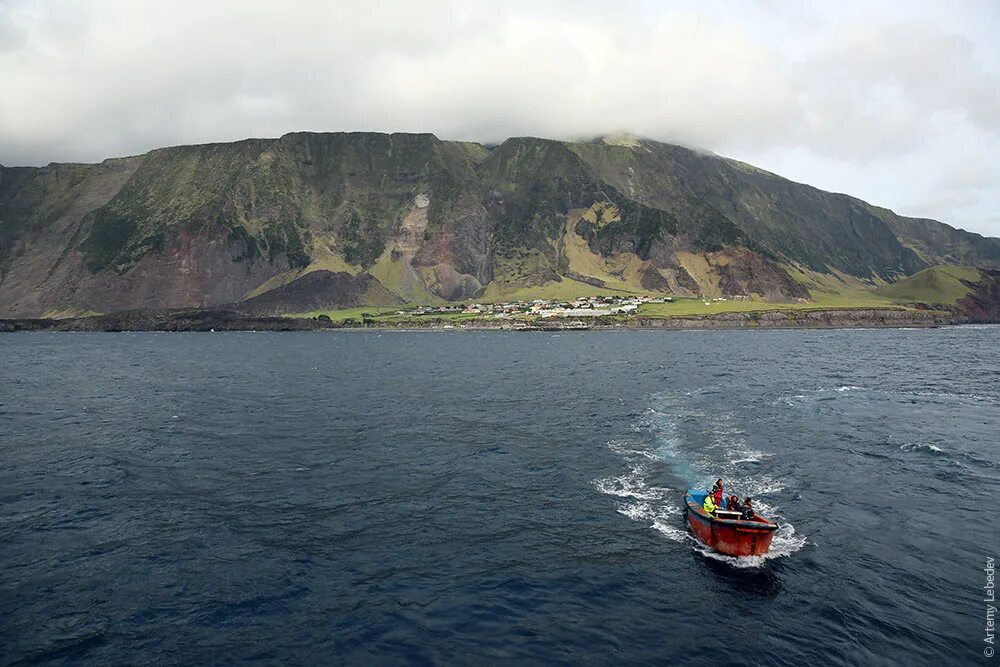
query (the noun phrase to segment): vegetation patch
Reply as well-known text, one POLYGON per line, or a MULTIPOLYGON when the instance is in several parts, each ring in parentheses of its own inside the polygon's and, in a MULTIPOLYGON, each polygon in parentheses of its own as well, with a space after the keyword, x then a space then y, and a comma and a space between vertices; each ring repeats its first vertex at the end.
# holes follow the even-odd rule
POLYGON ((595 278, 606 287, 622 291, 639 293, 645 291, 642 287, 643 270, 648 265, 632 253, 617 253, 606 256, 595 253, 586 240, 575 231, 580 219, 592 225, 609 224, 617 220, 617 209, 611 204, 596 204, 578 218, 571 213, 567 218, 561 247, 566 273, 595 278))
POLYGON ((717 297, 722 294, 719 286, 720 276, 713 269, 704 255, 685 252, 677 252, 676 257, 678 262, 686 273, 698 285, 698 292, 707 297, 717 297))
POLYGON ((299 318, 314 318, 325 316, 334 322, 342 323, 348 320, 354 320, 359 323, 366 319, 370 319, 394 313, 404 308, 412 308, 412 306, 403 307, 398 306, 368 306, 340 309, 322 309, 286 315, 290 317, 299 318))
POLYGON ((578 297, 591 296, 601 296, 622 295, 624 291, 606 287, 599 287, 564 277, 559 280, 536 286, 526 286, 505 290, 495 281, 489 284, 485 292, 478 300, 482 302, 527 301, 538 299, 571 300, 578 297))
POLYGON ((131 237, 138 227, 135 219, 128 215, 124 215, 113 209, 102 209, 96 213, 90 233, 79 246, 83 260, 88 270, 95 273, 108 268, 112 266, 125 249, 131 237))
POLYGON ((900 302, 921 302, 931 304, 954 304, 974 290, 972 285, 981 280, 980 272, 977 268, 954 266, 936 266, 921 271, 909 277, 879 288, 874 292, 878 295, 900 302))
POLYGON ((883 300, 852 299, 846 298, 813 303, 775 303, 758 300, 722 300, 695 298, 675 298, 672 302, 642 305, 637 312, 638 316, 667 318, 674 317, 714 315, 726 313, 785 311, 803 312, 845 309, 849 310, 864 309, 873 309, 906 310, 904 306, 888 303, 883 300))
POLYGON ((643 259, 648 259, 653 244, 665 234, 673 236, 678 233, 678 222, 673 216, 665 211, 641 205, 613 191, 612 195, 613 205, 609 208, 600 209, 602 214, 590 230, 603 252, 611 252, 623 245, 643 259))

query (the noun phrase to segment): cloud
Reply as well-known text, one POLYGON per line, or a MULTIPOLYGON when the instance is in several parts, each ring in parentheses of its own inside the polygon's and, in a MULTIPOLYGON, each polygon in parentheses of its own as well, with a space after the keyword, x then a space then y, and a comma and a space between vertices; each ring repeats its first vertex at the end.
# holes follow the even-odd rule
POLYGON ((432 1, 403 3, 353 1, 300 3, 291 8, 264 1, 168 2, 0 0, 0 164, 36 164, 138 153, 163 145, 273 136, 296 130, 432 131, 442 137, 493 142, 518 134, 573 138, 624 130, 658 139, 702 146, 825 188, 846 192, 911 213, 935 215, 981 232, 1000 234, 994 218, 1000 199, 995 187, 947 180, 952 165, 976 163, 984 173, 995 173, 1000 139, 1000 55, 985 25, 999 17, 989 2, 945 11, 941 4, 913 4, 903 19, 896 4, 680 3, 665 9, 654 3, 432 1))

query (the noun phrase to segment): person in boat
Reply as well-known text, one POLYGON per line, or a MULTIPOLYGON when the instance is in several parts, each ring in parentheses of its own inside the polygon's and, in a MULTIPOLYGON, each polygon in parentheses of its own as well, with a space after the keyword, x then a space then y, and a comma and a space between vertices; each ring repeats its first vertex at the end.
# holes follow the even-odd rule
POLYGON ((723 488, 723 481, 720 477, 716 482, 713 488, 712 494, 714 497, 714 502, 717 508, 723 506, 724 499, 723 488))
POLYGON ((715 502, 712 494, 707 494, 704 501, 703 505, 703 509, 708 515, 714 516, 716 511, 719 508, 715 502))
POLYGON ((748 497, 744 501, 741 513, 741 520, 753 520, 755 513, 755 511, 752 505, 752 498, 748 497))
POLYGON ((726 510, 740 512, 742 513, 743 507, 737 495, 730 495, 726 501, 726 510))

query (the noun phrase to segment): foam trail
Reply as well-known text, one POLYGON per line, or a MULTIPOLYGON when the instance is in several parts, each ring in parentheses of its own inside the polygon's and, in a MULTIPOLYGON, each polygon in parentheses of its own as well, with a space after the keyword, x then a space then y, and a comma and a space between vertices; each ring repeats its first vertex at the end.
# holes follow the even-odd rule
MULTIPOLYGON (((657 477, 668 470, 686 481, 689 488, 707 488, 716 477, 724 477, 729 488, 740 489, 744 494, 757 498, 781 492, 785 486, 783 482, 759 471, 760 464, 771 457, 770 453, 750 447, 731 414, 715 412, 707 414, 693 408, 700 392, 690 392, 682 397, 654 396, 654 404, 632 425, 633 437, 608 442, 607 446, 624 460, 627 471, 594 481, 598 490, 617 499, 617 512, 657 531, 672 541, 686 543, 703 555, 742 568, 761 567, 766 561, 791 555, 806 544, 806 538, 796 533, 795 528, 780 515, 780 508, 758 499, 757 509, 780 524, 768 553, 762 556, 736 558, 716 553, 698 541, 689 531, 683 521, 681 496, 685 489, 668 488, 657 484, 657 477), (705 443, 689 447, 682 436, 679 423, 684 420, 693 421, 709 435, 705 443)), ((843 391, 853 390, 858 387, 848 386, 843 391)))

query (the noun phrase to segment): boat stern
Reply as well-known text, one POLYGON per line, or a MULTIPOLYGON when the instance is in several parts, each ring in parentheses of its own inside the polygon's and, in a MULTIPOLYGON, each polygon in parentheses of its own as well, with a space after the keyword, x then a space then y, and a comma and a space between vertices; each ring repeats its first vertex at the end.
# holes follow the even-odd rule
POLYGON ((687 522, 692 532, 698 540, 720 553, 737 557, 763 555, 769 550, 774 533, 779 527, 756 514, 752 520, 724 519, 707 514, 702 508, 707 491, 688 490, 685 496, 687 522))

